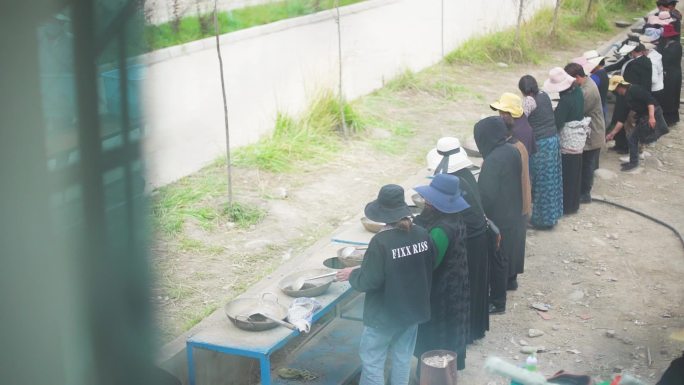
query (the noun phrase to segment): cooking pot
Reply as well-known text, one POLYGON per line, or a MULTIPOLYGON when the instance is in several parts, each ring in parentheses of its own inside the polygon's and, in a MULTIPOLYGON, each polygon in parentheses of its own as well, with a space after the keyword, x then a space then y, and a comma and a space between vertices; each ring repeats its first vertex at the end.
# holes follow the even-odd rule
POLYGON ((300 278, 307 278, 333 272, 328 269, 317 268, 319 269, 311 269, 293 273, 283 278, 278 285, 281 290, 287 295, 293 297, 313 297, 321 295, 326 292, 334 280, 334 277, 327 277, 312 281, 306 282, 301 290, 293 290, 292 285, 300 278))
POLYGON ((284 320, 287 316, 287 308, 278 302, 278 298, 272 293, 265 293, 259 298, 242 298, 231 301, 225 305, 224 310, 227 316, 235 326, 241 329, 251 331, 261 331, 271 329, 279 325, 276 321, 270 320, 261 314, 265 314, 279 320, 284 320), (274 299, 266 299, 269 294, 274 299))

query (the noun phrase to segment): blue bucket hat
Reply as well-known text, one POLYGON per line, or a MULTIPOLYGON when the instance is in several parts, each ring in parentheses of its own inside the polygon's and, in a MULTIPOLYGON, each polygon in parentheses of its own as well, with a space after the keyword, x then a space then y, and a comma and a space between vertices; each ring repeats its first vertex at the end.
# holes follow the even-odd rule
POLYGON ((429 186, 419 186, 414 188, 425 200, 439 211, 448 214, 460 212, 470 207, 463 197, 459 186, 460 182, 458 177, 448 174, 437 174, 432 180, 429 186))

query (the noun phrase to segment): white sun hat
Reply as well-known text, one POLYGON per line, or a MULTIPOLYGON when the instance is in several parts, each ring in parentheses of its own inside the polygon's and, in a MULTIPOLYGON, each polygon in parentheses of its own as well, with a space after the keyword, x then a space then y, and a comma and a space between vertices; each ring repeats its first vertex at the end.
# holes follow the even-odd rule
POLYGON ((469 159, 464 148, 462 148, 459 139, 452 137, 443 137, 438 140, 436 148, 429 151, 426 157, 428 170, 434 172, 439 166, 446 156, 448 159, 447 173, 452 173, 472 165, 474 164, 469 159))
POLYGON ((594 65, 592 69, 599 65, 599 64, 605 57, 600 55, 597 50, 590 50, 585 52, 584 52, 582 56, 591 64, 594 65))

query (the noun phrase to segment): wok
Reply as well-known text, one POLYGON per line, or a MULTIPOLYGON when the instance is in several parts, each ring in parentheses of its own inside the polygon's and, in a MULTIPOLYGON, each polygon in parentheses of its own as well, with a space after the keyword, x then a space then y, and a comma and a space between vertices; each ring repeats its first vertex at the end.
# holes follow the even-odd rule
POLYGON ((332 272, 331 270, 319 268, 320 269, 311 269, 293 273, 283 278, 278 285, 281 291, 287 295, 293 297, 313 297, 321 295, 326 292, 334 280, 334 277, 328 277, 305 283, 304 287, 300 290, 292 290, 292 285, 296 282, 298 278, 303 278, 313 277, 332 272))
POLYGON ((271 320, 261 314, 264 314, 280 320, 285 319, 287 315, 287 308, 279 303, 277 297, 271 293, 265 293, 259 298, 242 298, 231 301, 225 305, 224 310, 227 316, 235 326, 241 329, 251 331, 261 331, 271 329, 279 325, 276 321, 271 320), (271 295, 274 299, 267 299, 266 295, 271 295))
POLYGON ((344 267, 353 267, 361 265, 365 256, 365 251, 367 248, 367 246, 345 246, 347 247, 340 248, 337 252, 337 257, 344 267), (353 250, 350 255, 345 252, 348 249, 353 250))

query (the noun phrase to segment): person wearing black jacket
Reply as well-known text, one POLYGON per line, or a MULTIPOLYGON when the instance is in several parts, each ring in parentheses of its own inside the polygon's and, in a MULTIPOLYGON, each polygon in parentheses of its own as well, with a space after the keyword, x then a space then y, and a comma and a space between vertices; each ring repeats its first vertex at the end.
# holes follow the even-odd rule
POLYGON ((681 65, 682 55, 682 46, 679 39, 679 35, 675 30, 665 29, 657 50, 661 53, 662 57, 664 76, 663 102, 661 103, 664 117, 669 126, 675 124, 680 121, 679 114, 682 80, 682 69, 681 65))
POLYGON ((451 137, 444 137, 439 139, 435 148, 429 151, 426 158, 428 169, 436 175, 440 173, 446 173, 458 177, 460 189, 464 192, 463 197, 470 207, 463 210, 460 214, 465 222, 467 235, 466 245, 467 253, 468 277, 470 285, 470 334, 467 342, 471 343, 484 337, 489 328, 489 268, 490 252, 487 220, 483 210, 477 182, 469 167, 473 165, 457 138, 451 137))
POLYGON ((657 140, 661 136, 669 132, 669 130, 663 116, 661 108, 657 101, 648 90, 636 84, 631 84, 625 81, 623 77, 616 75, 611 78, 609 89, 624 98, 627 107, 616 117, 617 123, 611 132, 606 136, 606 140, 610 140, 621 130, 629 112, 634 112, 636 123, 634 130, 628 135, 629 153, 629 162, 622 165, 621 171, 628 171, 638 167, 639 161, 639 143, 651 143, 657 140))
POLYGON ((366 206, 364 211, 367 219, 388 224, 371 239, 360 268, 349 268, 340 270, 336 277, 338 281, 348 281, 355 290, 366 293, 363 316, 364 329, 361 338, 359 353, 362 364, 361 385, 385 385, 384 371, 387 354, 392 353, 391 385, 407 385, 409 381, 411 360, 415 347, 418 325, 430 319, 430 298, 435 250, 427 230, 412 223, 410 218, 412 214, 404 200, 404 190, 401 186, 390 184, 381 188, 377 199, 366 206))
POLYGON ((513 263, 520 267, 521 272, 524 267, 525 241, 526 235, 526 219, 522 214, 522 161, 520 153, 514 145, 507 143, 507 128, 503 120, 499 117, 488 117, 479 121, 474 128, 474 137, 479 150, 484 159, 478 183, 485 215, 499 227, 502 239, 500 252, 490 262, 490 314, 500 314, 505 312, 506 300, 506 293, 509 276, 509 263, 513 263))
MULTIPOLYGON (((617 62, 604 68, 609 73, 616 70, 620 70, 620 74, 627 83, 639 85, 650 93, 652 78, 652 64, 649 58, 645 54, 647 50, 643 44, 638 44, 634 50, 617 62)), ((628 153, 627 134, 633 130, 631 115, 628 120, 621 122, 626 126, 624 131, 618 131, 618 135, 615 136, 615 147, 612 148, 619 153, 628 153)), ((615 107, 611 123, 616 124, 616 117, 622 115, 628 110, 624 100, 621 96, 617 95, 615 107)))

